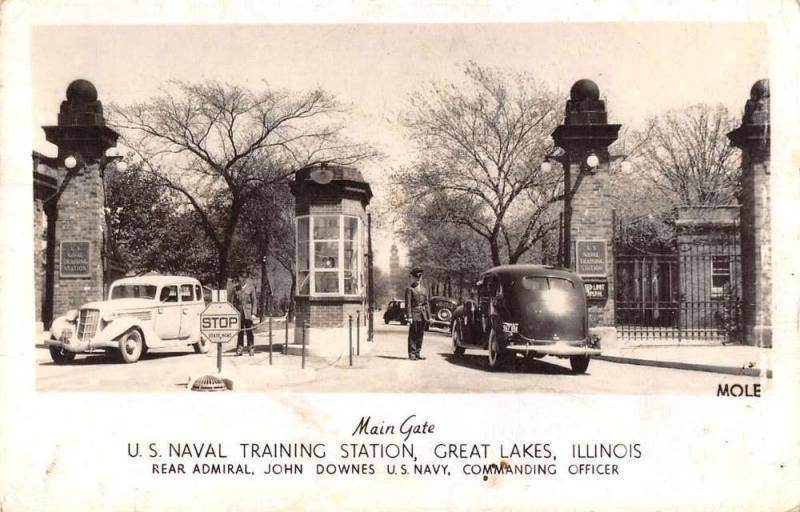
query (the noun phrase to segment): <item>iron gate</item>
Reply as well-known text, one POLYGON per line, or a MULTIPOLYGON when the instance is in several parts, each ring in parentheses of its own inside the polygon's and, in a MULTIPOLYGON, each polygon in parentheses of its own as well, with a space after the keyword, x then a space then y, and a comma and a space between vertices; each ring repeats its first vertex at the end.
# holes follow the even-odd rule
POLYGON ((649 252, 637 247, 623 239, 615 238, 615 318, 618 336, 628 343, 648 345, 673 344, 715 344, 741 341, 742 325, 741 302, 741 262, 738 229, 732 229, 711 233, 696 232, 675 236, 669 252, 649 252))

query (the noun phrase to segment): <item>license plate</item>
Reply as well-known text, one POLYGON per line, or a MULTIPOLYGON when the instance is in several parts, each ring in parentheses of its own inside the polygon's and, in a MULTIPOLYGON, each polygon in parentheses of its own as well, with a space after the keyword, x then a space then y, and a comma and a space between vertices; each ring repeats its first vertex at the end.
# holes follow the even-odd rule
POLYGON ((517 333, 518 331, 518 324, 509 323, 505 323, 503 326, 505 331, 509 333, 517 333))

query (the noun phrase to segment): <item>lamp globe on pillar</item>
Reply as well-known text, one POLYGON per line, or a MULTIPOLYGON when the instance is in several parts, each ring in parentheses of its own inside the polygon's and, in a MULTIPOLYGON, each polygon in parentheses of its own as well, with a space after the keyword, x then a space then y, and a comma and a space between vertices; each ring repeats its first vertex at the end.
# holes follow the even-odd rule
POLYGON ((586 159, 586 165, 589 169, 592 173, 598 166, 600 162, 598 157, 594 152, 590 152, 586 159))

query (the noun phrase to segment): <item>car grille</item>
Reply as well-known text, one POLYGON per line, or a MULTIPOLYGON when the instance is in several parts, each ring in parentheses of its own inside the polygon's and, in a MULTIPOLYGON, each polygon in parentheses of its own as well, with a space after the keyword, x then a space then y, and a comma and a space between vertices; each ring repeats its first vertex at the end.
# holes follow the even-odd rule
POLYGON ((140 311, 136 312, 126 312, 121 315, 123 316, 132 317, 144 322, 151 320, 151 311, 140 311))
POLYGON ((80 312, 77 332, 77 336, 80 341, 90 340, 95 336, 97 329, 99 318, 99 310, 95 309, 81 309, 80 312))

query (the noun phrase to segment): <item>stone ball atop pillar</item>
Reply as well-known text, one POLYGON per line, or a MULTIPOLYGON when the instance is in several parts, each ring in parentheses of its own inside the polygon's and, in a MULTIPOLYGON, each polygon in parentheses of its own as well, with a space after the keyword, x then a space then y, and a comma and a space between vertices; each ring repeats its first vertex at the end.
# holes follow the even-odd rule
POLYGON ((750 98, 746 102, 742 122, 743 125, 769 125, 770 121, 769 117, 770 109, 770 98, 769 83, 768 79, 761 79, 754 83, 750 91, 750 98))
POLYGON ((769 83, 769 79, 762 79, 755 82, 752 87, 750 93, 750 98, 753 100, 757 100, 770 97, 769 83))
POLYGON ((77 79, 69 84, 66 91, 66 97, 68 101, 80 103, 89 103, 97 101, 98 95, 96 88, 90 81, 83 79, 77 79))
POLYGON ((586 99, 598 100, 600 95, 599 88, 595 82, 589 79, 580 79, 574 83, 570 90, 570 100, 580 102, 586 99))
POLYGON ((595 82, 589 79, 580 79, 573 84, 570 90, 570 99, 567 100, 565 112, 565 124, 570 125, 584 125, 607 124, 607 116, 604 102, 600 98, 600 92, 599 88, 595 82))

